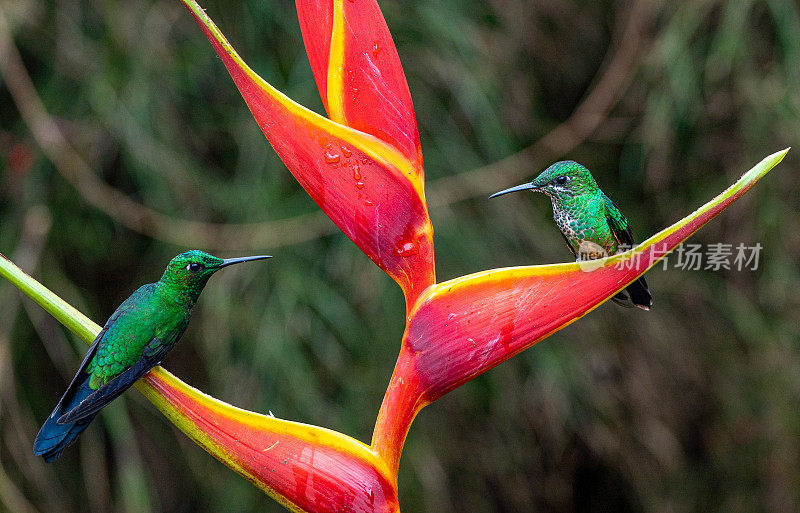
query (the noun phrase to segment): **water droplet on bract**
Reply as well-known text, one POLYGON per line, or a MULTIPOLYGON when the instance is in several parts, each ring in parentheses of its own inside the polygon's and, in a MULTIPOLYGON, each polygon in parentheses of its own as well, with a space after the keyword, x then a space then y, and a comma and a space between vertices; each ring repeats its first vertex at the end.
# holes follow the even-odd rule
POLYGON ((351 156, 352 152, 346 146, 342 145, 341 146, 341 151, 345 158, 349 158, 351 156))
POLYGON ((365 183, 364 182, 359 180, 359 181, 356 182, 356 186, 358 189, 362 189, 365 187, 365 183))
POLYGON ((367 164, 369 161, 369 157, 366 155, 360 155, 362 156, 358 159, 360 160, 362 164, 367 164))
POLYGON ((374 44, 373 49, 373 56, 377 58, 377 57, 381 51, 381 47, 379 42, 377 40, 374 44))
POLYGON ((332 150, 328 149, 325 153, 325 159, 326 163, 330 164, 337 163, 340 161, 340 155, 332 150))
POLYGON ((397 255, 403 257, 407 257, 418 254, 419 249, 418 244, 412 241, 408 241, 400 245, 396 250, 397 255))
POLYGON ((373 206, 373 202, 369 200, 365 200, 365 205, 368 206, 373 206))
POLYGON ((361 180, 360 168, 357 163, 354 163, 352 167, 353 171, 354 179, 358 181, 361 180))

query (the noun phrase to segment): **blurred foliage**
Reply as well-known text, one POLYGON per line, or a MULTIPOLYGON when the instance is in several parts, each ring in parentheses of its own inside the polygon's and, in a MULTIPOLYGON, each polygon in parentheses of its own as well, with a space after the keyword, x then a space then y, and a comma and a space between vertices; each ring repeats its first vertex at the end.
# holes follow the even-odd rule
MULTIPOLYGON (((648 275, 656 306, 650 314, 607 305, 422 411, 411 430, 401 464, 400 499, 404 511, 472 512, 567 511, 791 511, 800 503, 800 358, 797 324, 800 313, 800 185, 796 150, 754 190, 691 240, 697 243, 763 244, 757 271, 652 270, 648 275)), ((156 211, 178 218, 224 223, 278 220, 317 210, 268 146, 219 60, 179 2, 164 0, 13 0, 0 3, 37 92, 69 141, 102 180, 156 211)), ((644 3, 643 38, 631 81, 597 128, 565 156, 587 164, 605 191, 626 213, 639 240, 681 217, 715 194, 768 153, 798 142, 800 127, 800 8, 793 0, 686 1, 644 3)), ((404 315, 401 290, 340 233, 299 244, 261 248, 277 256, 269 264, 219 274, 199 301, 191 328, 163 364, 191 385, 241 407, 335 429, 367 441, 399 347, 404 315)), ((625 1, 383 0, 382 7, 404 63, 420 125, 430 195, 435 181, 487 165, 527 148, 573 114, 614 55, 633 4, 625 1)), ((33 305, 0 283, 0 507, 13 511, 283 511, 278 505, 194 445, 134 391, 109 408, 58 462, 48 466, 31 454, 32 440, 77 367, 85 348, 33 305)), ((130 231, 85 202, 42 153, 4 84, 0 82, 0 250, 99 323, 139 284, 157 279, 169 258, 185 249, 130 231)), ((482 195, 432 208, 439 281, 493 267, 569 260, 545 198, 520 195, 490 202, 482 195)), ((323 111, 304 51, 292 1, 206 0, 202 4, 255 71, 300 103, 323 111)), ((531 154, 517 163, 531 176, 548 163, 531 154)), ((516 183, 498 172, 496 189, 516 183)), ((221 256, 244 254, 245 248, 227 247, 221 256)))

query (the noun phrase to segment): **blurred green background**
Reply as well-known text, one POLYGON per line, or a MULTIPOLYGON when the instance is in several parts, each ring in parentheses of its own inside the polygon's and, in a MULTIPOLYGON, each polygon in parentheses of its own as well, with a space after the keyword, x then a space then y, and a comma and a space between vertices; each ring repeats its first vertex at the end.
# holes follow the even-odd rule
MULTIPOLYGON (((187 248, 186 237, 224 257, 264 251, 276 256, 267 264, 220 273, 199 301, 191 328, 163 365, 193 386, 240 407, 336 429, 368 443, 403 331, 404 306, 400 289, 327 221, 270 149, 223 66, 184 8, 175 0, 0 0, 3 79, 0 86, 0 251, 99 323, 139 284, 157 279, 169 258, 187 248), (106 193, 107 186, 169 218, 231 225, 188 231, 164 218, 143 217, 106 193), (28 74, 47 113, 37 109, 37 96, 22 94, 28 74), (18 50, 25 68, 15 68, 11 56, 18 50)), ((676 1, 383 0, 380 4, 396 41, 413 97, 421 133, 440 281, 488 268, 569 260, 546 198, 524 194, 488 201, 487 194, 522 181, 558 159, 582 161, 626 214, 639 241, 690 212, 730 184, 764 156, 800 140, 800 8, 795 1, 676 1)), ((800 502, 800 266, 800 186, 797 149, 746 196, 694 237, 690 242, 763 245, 757 271, 654 269, 647 274, 656 306, 650 313, 607 305, 423 410, 412 427, 401 463, 400 498, 404 512, 793 511, 800 502)), ((2 283, 0 293, 0 511, 284 511, 275 503, 189 441, 135 391, 108 408, 56 464, 47 465, 31 454, 32 440, 76 369, 86 348, 39 308, 2 283)), ((253 69, 292 98, 322 113, 291 1, 205 0, 202 5, 253 69)))

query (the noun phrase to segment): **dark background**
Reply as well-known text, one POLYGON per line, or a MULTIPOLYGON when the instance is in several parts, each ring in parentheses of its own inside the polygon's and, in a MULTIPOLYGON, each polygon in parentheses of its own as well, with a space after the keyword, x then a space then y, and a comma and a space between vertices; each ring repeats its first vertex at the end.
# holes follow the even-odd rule
MULTIPOLYGON (((221 63, 184 8, 175 0, 1 0, 3 80, 0 84, 0 250, 98 323, 141 283, 157 280, 169 258, 193 245, 226 256, 270 252, 276 259, 219 274, 204 292, 187 333, 164 365, 192 386, 241 407, 338 430, 367 442, 400 345, 404 314, 401 290, 325 219, 270 149, 221 63), (119 198, 129 198, 167 217, 144 216, 119 198), (186 230, 175 219, 230 225, 186 230), (18 49, 25 68, 12 66, 18 49)), ((407 74, 421 132, 440 281, 492 267, 569 261, 546 198, 519 194, 488 202, 488 193, 522 182, 556 160, 572 158, 589 166, 600 185, 628 216, 639 241, 682 217, 725 188, 765 155, 797 143, 800 130, 800 7, 791 0, 642 2, 491 0, 381 1, 407 74)), ((607 305, 425 409, 411 428, 400 470, 400 500, 405 512, 726 511, 792 511, 800 500, 800 352, 797 325, 800 312, 800 187, 796 149, 760 184, 690 241, 764 246, 756 271, 653 269, 647 275, 656 305, 650 313, 607 305)), ((86 347, 37 307, 0 283, 0 508, 12 511, 283 511, 277 504, 190 442, 135 391, 108 408, 61 459, 49 466, 31 454, 32 440, 77 367, 86 347)), ((204 0, 202 5, 253 69, 292 98, 322 113, 292 2, 204 0)))

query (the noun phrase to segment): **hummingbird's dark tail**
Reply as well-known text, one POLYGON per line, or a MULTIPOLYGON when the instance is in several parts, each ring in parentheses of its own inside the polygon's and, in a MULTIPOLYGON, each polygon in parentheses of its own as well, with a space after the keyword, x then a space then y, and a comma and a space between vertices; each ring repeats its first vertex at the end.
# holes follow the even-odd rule
POLYGON ((43 456, 46 462, 51 462, 60 456, 61 452, 75 441, 78 436, 88 427, 95 415, 70 423, 58 424, 58 420, 62 415, 76 406, 95 390, 89 388, 87 379, 83 384, 79 385, 70 399, 66 404, 59 403, 41 428, 34 442, 34 454, 43 456))
POLYGON ((622 291, 612 298, 618 304, 628 307, 635 306, 644 310, 649 310, 652 306, 652 297, 646 281, 644 277, 640 277, 629 285, 622 291))

